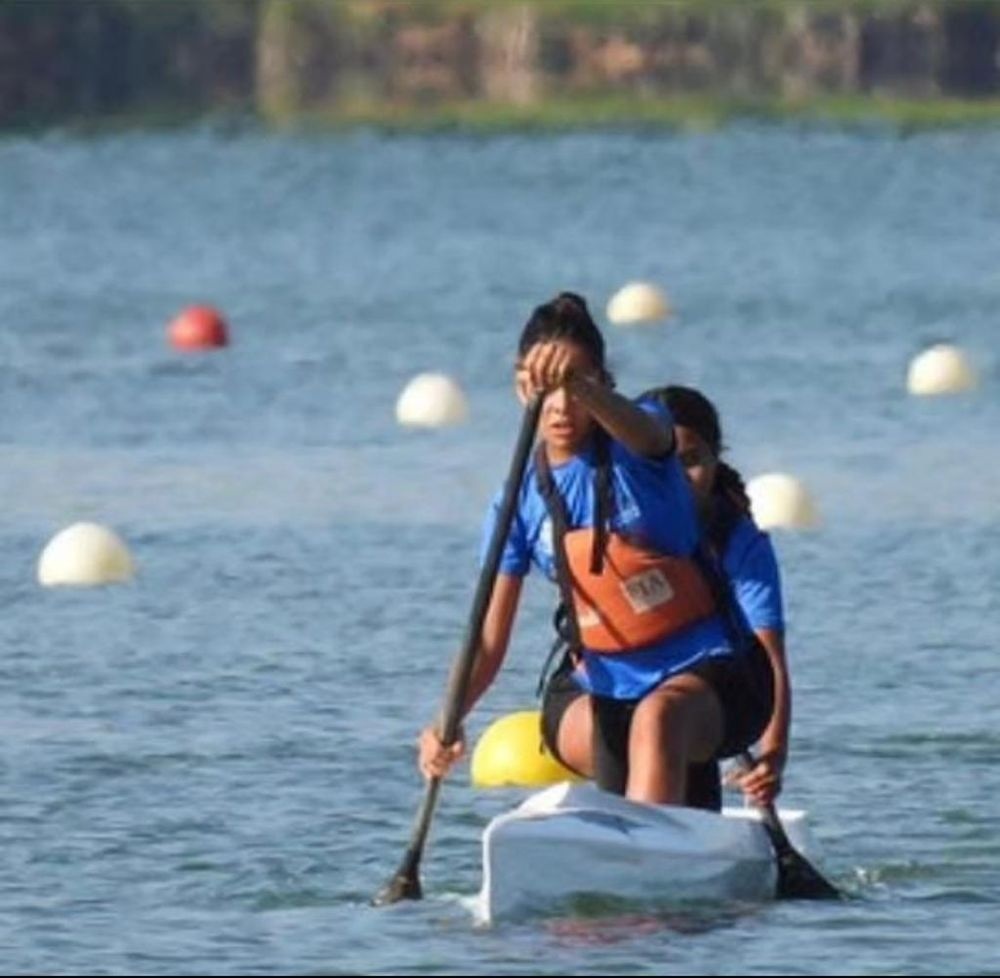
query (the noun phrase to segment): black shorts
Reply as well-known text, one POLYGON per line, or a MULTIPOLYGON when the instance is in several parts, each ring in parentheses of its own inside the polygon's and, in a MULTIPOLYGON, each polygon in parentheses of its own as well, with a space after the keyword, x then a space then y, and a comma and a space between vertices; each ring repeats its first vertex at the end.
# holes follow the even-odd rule
MULTIPOLYGON (((773 712, 773 679, 768 654, 756 638, 743 655, 706 660, 689 671, 707 681, 718 696, 723 714, 723 738, 715 758, 706 763, 689 765, 687 804, 717 810, 721 807, 721 791, 719 787, 718 760, 747 750, 762 734, 773 712)), ((627 743, 632 714, 639 700, 614 700, 604 697, 591 697, 595 721, 594 761, 596 782, 607 790, 624 793, 627 776, 627 743)), ((578 697, 586 695, 573 680, 571 663, 567 656, 545 686, 542 708, 542 736, 550 752, 565 764, 558 751, 558 730, 565 712, 578 697)))
POLYGON ((571 770, 575 770, 562 757, 558 750, 558 733, 564 714, 576 699, 587 694, 575 683, 572 674, 572 664, 567 654, 559 666, 548 679, 543 692, 541 716, 541 728, 543 740, 550 753, 571 770))

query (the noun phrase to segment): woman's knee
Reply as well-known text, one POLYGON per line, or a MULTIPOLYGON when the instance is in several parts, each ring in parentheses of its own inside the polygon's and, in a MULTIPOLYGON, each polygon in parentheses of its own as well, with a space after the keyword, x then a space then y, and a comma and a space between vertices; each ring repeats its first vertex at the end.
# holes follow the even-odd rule
POLYGON ((722 711, 718 700, 710 686, 698 677, 683 675, 667 681, 647 696, 637 705, 632 723, 632 742, 650 741, 659 744, 675 744, 700 760, 707 759, 722 737, 722 711))

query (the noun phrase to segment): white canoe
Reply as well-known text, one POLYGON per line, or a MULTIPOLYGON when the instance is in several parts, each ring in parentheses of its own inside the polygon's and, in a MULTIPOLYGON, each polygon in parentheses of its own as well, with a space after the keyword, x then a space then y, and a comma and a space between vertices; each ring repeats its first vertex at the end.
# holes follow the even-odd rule
MULTIPOLYGON (((554 907, 591 894, 629 902, 651 903, 696 900, 765 900, 775 897, 777 873, 773 849, 754 809, 726 808, 721 814, 689 808, 636 803, 584 783, 562 783, 533 794, 513 810, 495 817, 483 833, 483 884, 477 908, 486 921, 554 907)), ((779 816, 794 847, 805 854, 810 848, 803 812, 782 810, 779 816)))

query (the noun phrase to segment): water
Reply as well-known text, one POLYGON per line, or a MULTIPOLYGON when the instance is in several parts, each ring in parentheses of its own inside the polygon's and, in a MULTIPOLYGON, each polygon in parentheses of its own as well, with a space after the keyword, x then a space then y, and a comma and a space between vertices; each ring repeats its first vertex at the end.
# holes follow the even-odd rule
MULTIPOLYGON (((918 135, 746 126, 715 133, 468 137, 282 136, 210 130, 85 139, 62 135, 0 141, 0 601, 0 774, 0 950, 9 973, 284 974, 994 974, 1000 964, 994 932, 1000 901, 999 735, 993 722, 1000 667, 1000 484, 997 338, 1000 333, 1000 131, 918 135), (482 509, 505 471, 519 418, 509 373, 516 332, 533 304, 568 286, 587 294, 598 311, 623 282, 642 277, 666 286, 679 313, 663 328, 607 331, 619 385, 628 392, 668 380, 702 385, 722 408, 731 460, 748 476, 779 468, 807 482, 825 517, 816 533, 775 535, 785 575, 796 703, 785 803, 810 809, 826 872, 856 897, 845 905, 774 905, 567 916, 477 928, 467 906, 479 884, 478 839, 487 818, 520 800, 519 791, 474 791, 464 771, 444 787, 423 868, 426 900, 375 911, 366 902, 398 865, 422 789, 412 764, 415 733, 437 708, 470 605, 482 509), (50 535, 79 518, 109 523, 128 540, 141 572, 127 587, 64 592, 35 585, 35 561, 50 535), (401 430, 393 418, 394 399, 411 375, 426 368, 451 372, 470 393, 470 424, 436 433, 401 430), (905 368, 916 351, 942 337, 962 343, 984 376, 977 394, 923 401, 905 395, 905 368), (210 357, 184 357, 168 350, 163 329, 174 312, 194 301, 216 302, 231 320, 233 347, 210 357)), ((469 723, 472 737, 499 714, 531 706, 551 595, 532 581, 503 676, 469 723)))

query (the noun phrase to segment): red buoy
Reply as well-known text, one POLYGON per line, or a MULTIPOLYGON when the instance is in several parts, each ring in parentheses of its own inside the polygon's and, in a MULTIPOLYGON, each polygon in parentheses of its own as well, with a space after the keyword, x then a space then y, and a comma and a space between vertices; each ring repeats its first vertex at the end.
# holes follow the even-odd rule
POLYGON ((203 350, 223 347, 228 344, 228 331, 226 323, 221 315, 214 307, 206 305, 194 305, 183 310, 170 324, 168 331, 169 341, 174 348, 180 350, 203 350))

